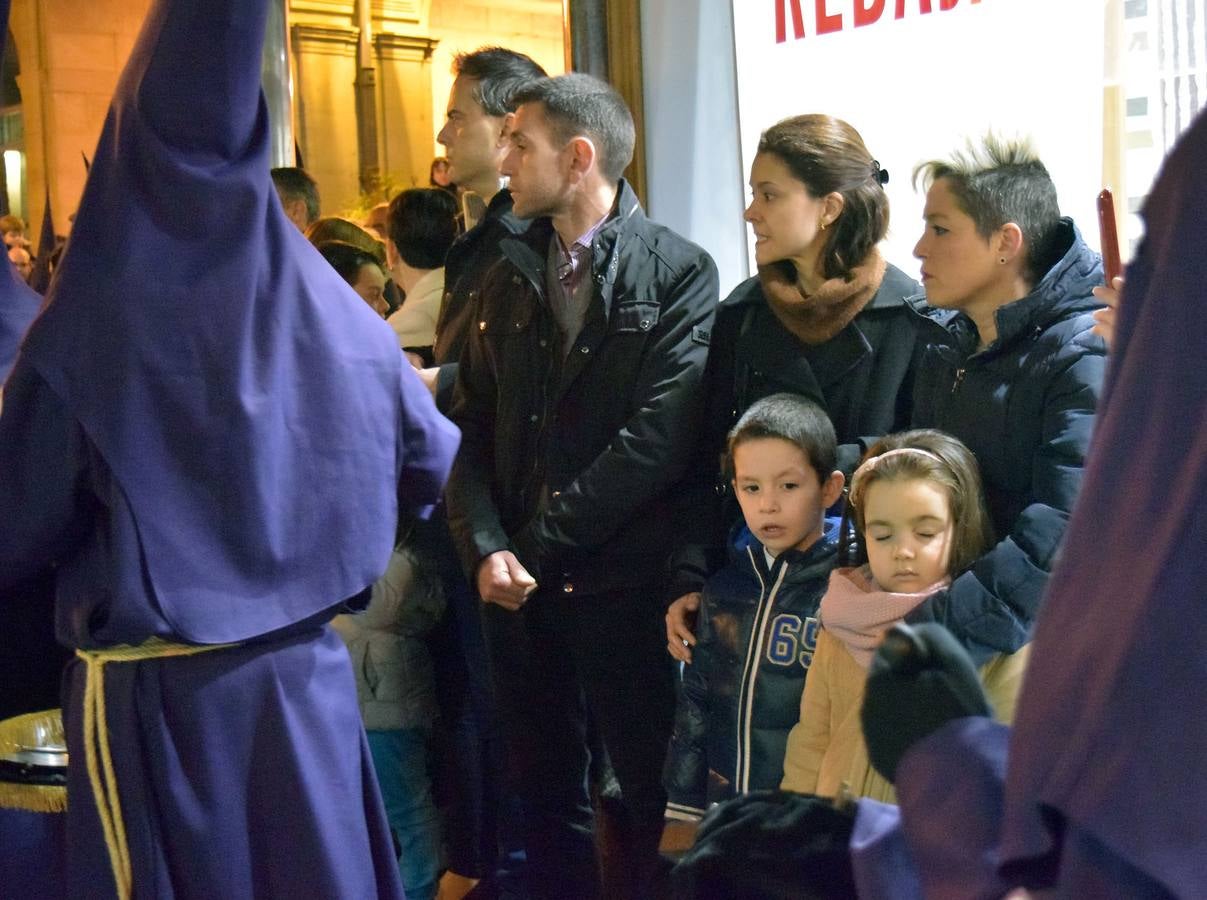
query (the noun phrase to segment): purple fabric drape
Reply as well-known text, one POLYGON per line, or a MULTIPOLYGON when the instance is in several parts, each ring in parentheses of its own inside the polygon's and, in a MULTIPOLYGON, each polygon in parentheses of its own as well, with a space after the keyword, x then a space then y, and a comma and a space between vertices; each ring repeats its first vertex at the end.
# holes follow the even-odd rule
POLYGON ((1052 837, 1039 823, 1039 811, 1046 808, 1078 826, 1111 851, 1182 897, 1200 894, 1207 883, 1207 785, 1200 770, 1207 755, 1207 718, 1197 713, 1197 700, 1207 692, 1207 554, 1207 330, 1202 319, 1207 307, 1207 178, 1207 116, 1201 115, 1166 161, 1144 209, 1147 236, 1130 266, 1098 424, 1082 490, 1040 620, 1010 745, 1003 861, 1024 860, 1046 854, 1052 837))

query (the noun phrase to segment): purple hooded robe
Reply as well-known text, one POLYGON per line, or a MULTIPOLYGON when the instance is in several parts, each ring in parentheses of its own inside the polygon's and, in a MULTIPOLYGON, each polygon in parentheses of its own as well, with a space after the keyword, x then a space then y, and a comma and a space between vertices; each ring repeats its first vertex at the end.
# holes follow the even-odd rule
MULTIPOLYGON (((7 385, 0 437, 0 588, 53 566, 57 639, 74 649, 137 645, 154 636, 173 643, 239 645, 191 656, 109 664, 105 671, 106 720, 137 897, 401 896, 397 867, 365 743, 346 651, 325 623, 341 603, 365 590, 385 569, 401 510, 422 514, 437 500, 457 446, 457 433, 402 358, 390 329, 356 296, 285 218, 269 176, 268 121, 258 82, 267 0, 160 0, 152 6, 117 89, 91 168, 71 239, 46 302, 7 385)), ((115 884, 84 762, 81 710, 86 667, 75 661, 65 677, 63 704, 71 760, 68 775, 67 891, 74 896, 112 896, 115 884)))

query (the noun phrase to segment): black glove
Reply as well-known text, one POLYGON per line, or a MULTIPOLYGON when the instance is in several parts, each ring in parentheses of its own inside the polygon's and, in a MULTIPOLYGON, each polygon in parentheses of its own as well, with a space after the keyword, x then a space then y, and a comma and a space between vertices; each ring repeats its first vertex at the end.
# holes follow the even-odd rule
POLYGON ((972 661, 965 650, 944 627, 934 624, 909 625, 899 624, 890 629, 871 663, 861 715, 863 730, 870 761, 875 769, 890 782, 894 782, 898 764, 910 747, 953 719, 974 716, 991 716, 991 710, 972 661))
POLYGON ((837 809, 829 800, 807 795, 763 790, 733 798, 716 806, 703 818, 694 844, 671 873, 674 900, 804 900, 808 898, 848 898, 856 896, 849 846, 854 823, 854 809, 837 809))

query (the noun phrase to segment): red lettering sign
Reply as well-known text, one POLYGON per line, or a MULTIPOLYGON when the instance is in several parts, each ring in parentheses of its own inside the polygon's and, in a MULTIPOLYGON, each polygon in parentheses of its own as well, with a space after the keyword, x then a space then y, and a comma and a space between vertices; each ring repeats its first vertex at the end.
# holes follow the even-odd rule
POLYGON ((884 10, 885 0, 871 0, 867 2, 863 0, 855 0, 853 21, 856 28, 872 24, 879 20, 884 10))
POLYGON ((805 35, 800 0, 776 0, 776 43, 782 43, 786 42, 786 12, 785 7, 786 3, 790 3, 793 22, 793 26, 795 39, 803 39, 805 35))
MULTIPOLYGON (((850 2, 852 10, 851 21, 856 28, 874 24, 882 19, 888 0, 814 0, 814 34, 821 35, 839 32, 845 28, 843 11, 832 11, 832 7, 850 2)), ((783 43, 788 40, 787 24, 790 13, 792 24, 793 38, 798 41, 806 36, 801 0, 775 0, 776 43, 783 43)), ((903 19, 906 15, 907 0, 894 0, 894 19, 903 19)), ((919 15, 931 14, 934 7, 934 0, 916 0, 919 15)), ((938 11, 948 11, 955 8, 961 0, 938 0, 938 11)), ((980 4, 981 0, 968 0, 970 5, 980 4)))
POLYGON ((827 11, 827 0, 816 0, 815 5, 816 20, 817 26, 816 32, 818 35, 840 31, 842 28, 842 18, 841 13, 835 14, 829 14, 827 11))
MULTIPOLYGON (((905 13, 905 4, 906 0, 896 0, 895 18, 900 19, 904 17, 905 13)), ((932 5, 931 0, 919 0, 919 10, 921 14, 928 14, 932 12, 932 5)))

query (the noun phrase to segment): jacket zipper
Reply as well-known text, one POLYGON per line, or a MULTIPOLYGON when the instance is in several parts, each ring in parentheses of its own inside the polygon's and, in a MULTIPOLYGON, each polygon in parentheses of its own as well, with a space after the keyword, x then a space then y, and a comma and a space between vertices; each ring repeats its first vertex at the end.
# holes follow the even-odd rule
POLYGON ((755 562, 753 549, 748 546, 747 551, 764 595, 755 615, 744 670, 745 679, 740 686, 739 701, 737 758, 735 770, 735 789, 738 794, 749 792, 749 787, 753 710, 754 696, 767 628, 771 618, 770 613, 775 603, 776 595, 788 570, 787 563, 782 564, 777 578, 768 592, 755 562))
POLYGON ((966 370, 964 367, 957 369, 950 393, 954 395, 959 387, 965 375, 966 370))

